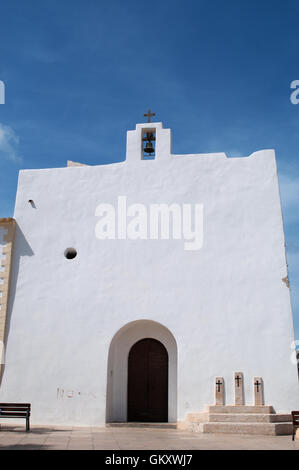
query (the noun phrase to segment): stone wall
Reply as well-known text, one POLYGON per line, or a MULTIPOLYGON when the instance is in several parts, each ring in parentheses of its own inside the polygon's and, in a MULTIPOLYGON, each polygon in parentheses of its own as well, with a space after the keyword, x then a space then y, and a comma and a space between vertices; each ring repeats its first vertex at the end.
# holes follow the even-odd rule
POLYGON ((5 331, 7 314, 9 295, 10 281, 10 277, 12 258, 14 240, 15 230, 15 220, 11 218, 1 218, 0 221, 0 379, 1 381, 2 365, 4 361, 4 357, 5 331))

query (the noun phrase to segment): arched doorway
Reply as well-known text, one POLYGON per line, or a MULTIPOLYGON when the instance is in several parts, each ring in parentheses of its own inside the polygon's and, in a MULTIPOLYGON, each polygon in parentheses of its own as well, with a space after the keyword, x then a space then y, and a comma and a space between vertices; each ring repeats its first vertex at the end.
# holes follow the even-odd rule
POLYGON ((178 351, 177 344, 175 338, 169 329, 160 323, 150 320, 143 319, 130 322, 124 325, 116 332, 111 340, 108 356, 107 373, 106 414, 106 422, 128 422, 128 359, 131 348, 138 342, 146 338, 154 339, 161 343, 167 351, 168 359, 168 422, 173 423, 177 423, 177 373, 178 351))
POLYGON ((168 422, 168 354, 166 349, 160 341, 152 338, 144 338, 133 345, 130 350, 128 360, 128 421, 139 422, 168 422))

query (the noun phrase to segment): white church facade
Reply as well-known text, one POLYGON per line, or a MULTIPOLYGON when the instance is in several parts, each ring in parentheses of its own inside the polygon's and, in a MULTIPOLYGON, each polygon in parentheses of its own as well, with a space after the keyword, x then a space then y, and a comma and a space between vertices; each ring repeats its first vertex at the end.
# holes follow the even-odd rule
POLYGON ((136 130, 127 132, 126 160, 113 164, 93 166, 71 164, 65 168, 20 171, 13 219, 1 219, 0 226, 0 335, 4 345, 3 364, 1 368, 0 402, 29 402, 32 407, 31 423, 40 424, 101 425, 118 422, 160 422, 184 425, 191 416, 204 416, 207 406, 243 410, 246 415, 258 407, 265 413, 287 414, 299 408, 298 366, 291 359, 294 335, 281 206, 274 150, 263 150, 241 158, 229 158, 224 154, 173 155, 171 149, 171 132, 158 122, 137 124, 136 130), (144 153, 145 145, 153 146, 153 155, 144 153))

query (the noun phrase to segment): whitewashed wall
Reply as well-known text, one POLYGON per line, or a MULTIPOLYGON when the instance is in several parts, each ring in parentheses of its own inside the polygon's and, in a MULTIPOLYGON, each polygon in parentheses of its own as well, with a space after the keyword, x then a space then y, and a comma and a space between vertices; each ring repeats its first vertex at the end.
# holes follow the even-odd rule
POLYGON ((0 401, 32 402, 32 423, 105 424, 107 401, 113 417, 125 415, 124 385, 118 389, 119 397, 107 397, 108 354, 111 342, 119 330, 130 322, 149 320, 163 326, 174 339, 177 349, 177 368, 172 371, 176 379, 176 417, 182 421, 186 413, 201 411, 205 405, 214 403, 214 376, 224 376, 227 404, 233 403, 233 371, 242 371, 244 375, 246 404, 253 404, 253 376, 263 376, 265 390, 265 402, 281 413, 299 408, 299 394, 297 368, 290 360, 293 329, 289 290, 283 279, 287 275, 282 218, 274 150, 259 151, 246 158, 227 158, 225 154, 191 155, 171 155, 170 132, 159 123, 150 124, 157 129, 157 157, 152 161, 141 160, 140 130, 148 125, 137 125, 137 130, 128 132, 126 161, 109 165, 20 171, 15 213, 17 224, 5 367, 0 392, 0 401), (99 203, 116 203, 118 195, 126 195, 128 204, 141 203, 147 206, 152 203, 202 203, 204 207, 204 238, 202 250, 185 252, 182 240, 98 240, 95 235, 95 210, 99 203), (63 253, 67 247, 75 247, 79 254, 74 260, 66 260, 63 253))

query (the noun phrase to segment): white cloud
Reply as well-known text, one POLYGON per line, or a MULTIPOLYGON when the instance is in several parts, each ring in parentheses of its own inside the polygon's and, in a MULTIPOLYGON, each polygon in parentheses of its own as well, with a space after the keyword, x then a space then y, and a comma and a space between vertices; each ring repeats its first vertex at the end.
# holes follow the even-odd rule
POLYGON ((22 160, 22 158, 18 152, 19 138, 11 127, 4 125, 0 123, 0 160, 3 158, 19 164, 22 160))

